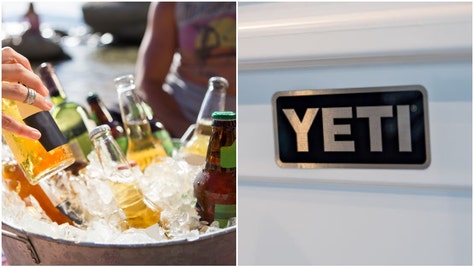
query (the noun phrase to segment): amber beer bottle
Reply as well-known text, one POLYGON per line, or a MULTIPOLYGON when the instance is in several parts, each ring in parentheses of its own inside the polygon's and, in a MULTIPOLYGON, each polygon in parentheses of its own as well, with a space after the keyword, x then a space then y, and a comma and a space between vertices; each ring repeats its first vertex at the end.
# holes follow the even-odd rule
POLYGON ((90 93, 87 97, 87 101, 90 107, 91 111, 91 115, 97 125, 107 124, 111 129, 111 133, 114 138, 119 145, 124 155, 127 151, 128 145, 128 140, 126 132, 121 122, 115 120, 106 106, 97 93, 90 93))
POLYGON ((69 100, 57 76, 53 67, 50 63, 42 63, 38 68, 38 73, 43 83, 49 90, 51 100, 55 106, 51 112, 54 119, 58 125, 61 131, 67 140, 69 145, 71 148, 76 159, 74 165, 69 168, 73 173, 78 174, 79 170, 88 165, 87 155, 92 151, 92 145, 88 137, 89 133, 89 130, 96 126, 95 124, 91 119, 86 109, 81 105, 69 100))
POLYGON ((23 172, 18 165, 14 160, 9 160, 4 162, 2 166, 2 175, 5 182, 9 190, 15 192, 19 195, 21 199, 26 200, 30 195, 34 197, 38 202, 41 207, 48 217, 53 221, 59 224, 68 223, 73 225, 72 221, 56 208, 43 190, 40 185, 33 185, 29 183, 25 176, 23 172))
POLYGON ((236 216, 236 116, 235 112, 227 111, 215 112, 212 115, 212 131, 207 152, 206 159, 205 168, 199 173, 194 182, 194 193, 197 200, 197 208, 202 220, 212 223, 214 221, 218 221, 221 229, 227 226, 228 220, 236 216))
POLYGON ((37 129, 41 132, 41 137, 38 141, 22 137, 2 129, 3 136, 14 156, 29 182, 34 185, 38 183, 41 179, 51 176, 73 164, 75 160, 74 156, 59 128, 52 117, 49 111, 43 111, 32 105, 28 105, 24 103, 2 98, 2 112, 10 116, 20 122, 37 129))

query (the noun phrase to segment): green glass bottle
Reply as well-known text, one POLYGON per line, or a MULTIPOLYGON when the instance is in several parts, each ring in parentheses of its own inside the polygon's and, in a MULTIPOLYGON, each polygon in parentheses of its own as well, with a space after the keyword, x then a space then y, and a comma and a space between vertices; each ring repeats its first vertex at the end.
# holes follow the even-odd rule
POLYGON ((76 159, 75 168, 71 171, 75 172, 88 164, 87 155, 93 150, 93 146, 89 138, 89 132, 88 128, 92 129, 95 125, 85 108, 79 104, 68 100, 66 95, 55 73, 54 69, 50 63, 42 63, 38 68, 39 75, 44 84, 48 89, 50 94, 51 100, 55 106, 52 110, 52 115, 59 127, 61 131, 66 138, 71 148, 76 159))
POLYGON ((157 141, 161 143, 166 152, 168 156, 172 156, 174 152, 174 147, 171 136, 162 123, 154 118, 153 110, 151 108, 144 100, 142 103, 143 107, 144 105, 144 110, 150 124, 151 129, 153 136, 157 141))

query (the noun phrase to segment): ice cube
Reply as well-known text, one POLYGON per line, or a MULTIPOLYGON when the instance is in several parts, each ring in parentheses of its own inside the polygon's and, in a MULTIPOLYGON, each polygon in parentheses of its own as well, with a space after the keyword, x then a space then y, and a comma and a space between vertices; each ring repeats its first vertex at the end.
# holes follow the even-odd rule
POLYGON ((71 225, 65 223, 58 226, 58 236, 66 240, 69 240, 74 242, 79 243, 85 240, 87 236, 86 231, 80 229, 71 225))
POLYGON ((167 237, 164 229, 157 224, 155 224, 145 229, 144 232, 150 237, 157 241, 167 240, 167 237))
POLYGON ((193 241, 199 239, 199 231, 197 230, 193 230, 189 232, 186 235, 186 239, 189 241, 193 241))
POLYGON ((141 229, 131 228, 118 235, 113 241, 113 243, 118 244, 132 244, 149 243, 153 243, 158 241, 151 237, 143 230, 141 229))
POLYGON ((110 225, 104 220, 100 219, 91 222, 87 230, 86 238, 88 242, 103 243, 108 243, 117 238, 118 235, 120 235, 120 231, 117 229, 110 227, 110 225))
POLYGON ((39 220, 28 213, 24 213, 24 216, 20 219, 20 224, 24 230, 30 232, 39 234, 49 236, 53 238, 58 238, 58 235, 56 227, 57 227, 57 223, 46 222, 42 220, 39 220))
POLYGON ((221 230, 214 224, 204 226, 200 221, 195 208, 196 202, 193 189, 194 179, 202 167, 190 165, 182 159, 168 158, 159 163, 153 163, 142 173, 136 168, 133 173, 138 179, 141 190, 153 204, 161 209, 161 225, 156 224, 146 229, 137 229, 131 228, 124 232, 122 226, 123 222, 122 213, 118 208, 111 190, 104 176, 96 156, 93 151, 88 157, 91 162, 79 176, 73 176, 63 173, 60 178, 63 185, 71 190, 69 197, 72 205, 81 207, 87 213, 88 223, 81 229, 67 224, 59 225, 44 220, 36 202, 33 198, 29 208, 16 192, 10 192, 3 183, 2 192, 2 199, 3 209, 2 220, 10 224, 34 233, 46 236, 79 242, 87 242, 107 244, 154 243, 171 239, 183 238, 192 241, 198 239, 200 234, 214 232, 221 230))

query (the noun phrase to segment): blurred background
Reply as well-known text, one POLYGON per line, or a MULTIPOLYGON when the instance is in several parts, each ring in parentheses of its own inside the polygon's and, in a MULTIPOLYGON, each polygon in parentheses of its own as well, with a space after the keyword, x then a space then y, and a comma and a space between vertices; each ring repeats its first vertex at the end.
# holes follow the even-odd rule
POLYGON ((113 81, 115 77, 126 74, 134 73, 135 64, 138 48, 145 29, 149 2, 86 2, 82 1, 70 2, 42 1, 38 2, 2 1, 1 5, 2 23, 1 37, 3 46, 10 46, 27 57, 35 68, 44 61, 52 63, 69 99, 87 107, 86 97, 88 92, 97 92, 103 100, 107 106, 111 107, 118 101, 113 81), (30 24, 25 16, 32 3, 34 11, 39 16, 39 36, 29 32, 30 24))

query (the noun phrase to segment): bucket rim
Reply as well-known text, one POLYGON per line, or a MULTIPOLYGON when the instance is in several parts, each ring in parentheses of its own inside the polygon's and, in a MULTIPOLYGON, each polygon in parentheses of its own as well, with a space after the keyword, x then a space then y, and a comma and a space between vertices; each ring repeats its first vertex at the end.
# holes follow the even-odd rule
POLYGON ((201 234, 196 238, 188 241, 188 238, 181 238, 169 240, 159 241, 152 243, 135 243, 127 244, 105 243, 83 242, 78 242, 70 240, 59 238, 55 238, 48 236, 32 232, 27 231, 11 225, 3 221, 2 222, 2 231, 5 225, 19 232, 29 238, 37 238, 60 243, 67 245, 75 245, 91 247, 124 248, 136 248, 153 247, 168 246, 176 244, 182 244, 183 242, 190 243, 197 242, 208 239, 227 234, 232 232, 236 232, 237 228, 237 225, 232 226, 213 232, 201 234))

